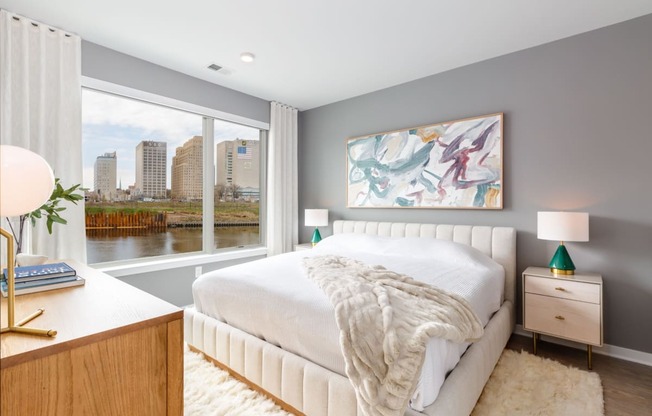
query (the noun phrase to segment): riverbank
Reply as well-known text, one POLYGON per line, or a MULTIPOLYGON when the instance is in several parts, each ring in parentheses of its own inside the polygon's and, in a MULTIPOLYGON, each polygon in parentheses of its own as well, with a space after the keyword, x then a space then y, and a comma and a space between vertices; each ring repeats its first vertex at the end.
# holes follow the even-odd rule
MULTIPOLYGON (((143 218, 154 214, 165 213, 167 227, 185 227, 187 223, 189 228, 194 226, 190 224, 202 224, 202 201, 178 201, 156 200, 154 201, 93 202, 86 202, 86 215, 90 215, 119 213, 121 215, 136 216, 143 213, 143 218)), ((225 201, 215 203, 214 214, 214 224, 227 224, 254 225, 259 223, 259 202, 225 201)), ((135 227, 146 225, 131 222, 129 224, 135 227)))

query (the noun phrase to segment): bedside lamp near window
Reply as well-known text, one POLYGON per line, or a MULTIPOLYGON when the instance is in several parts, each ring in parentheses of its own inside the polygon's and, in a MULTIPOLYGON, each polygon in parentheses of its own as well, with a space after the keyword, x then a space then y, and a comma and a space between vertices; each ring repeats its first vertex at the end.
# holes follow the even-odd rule
POLYGON ((537 235, 538 239, 560 241, 560 245, 551 260, 549 266, 552 273, 564 275, 573 275, 575 268, 573 262, 564 245, 564 241, 579 242, 584 242, 589 241, 589 217, 588 213, 582 212, 538 212, 537 231, 537 235))
POLYGON ((322 226, 328 226, 328 209, 305 209, 305 226, 314 226, 315 228, 311 241, 314 247, 321 239, 321 235, 317 227, 322 226))
MULTIPOLYGON (((23 148, 7 145, 0 145, 0 217, 12 217, 27 214, 37 209, 49 199, 54 187, 54 175, 48 163, 40 155, 23 148)), ((7 259, 7 327, 0 329, 0 333, 13 332, 52 337, 56 335, 57 331, 25 327, 24 325, 43 313, 44 309, 39 309, 19 322, 15 322, 15 303, 14 240, 12 234, 0 227, 0 234, 7 239, 6 251, 7 259)))

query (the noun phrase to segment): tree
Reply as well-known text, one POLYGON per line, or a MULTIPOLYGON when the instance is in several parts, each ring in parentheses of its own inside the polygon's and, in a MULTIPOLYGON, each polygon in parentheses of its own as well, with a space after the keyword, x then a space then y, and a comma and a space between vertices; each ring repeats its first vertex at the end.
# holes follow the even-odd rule
POLYGON ((215 201, 213 202, 218 202, 224 199, 225 198, 226 190, 226 185, 224 184, 218 184, 215 186, 214 197, 215 201))
POLYGON ((241 186, 240 186, 236 184, 232 184, 231 187, 232 202, 240 198, 241 190, 241 186))

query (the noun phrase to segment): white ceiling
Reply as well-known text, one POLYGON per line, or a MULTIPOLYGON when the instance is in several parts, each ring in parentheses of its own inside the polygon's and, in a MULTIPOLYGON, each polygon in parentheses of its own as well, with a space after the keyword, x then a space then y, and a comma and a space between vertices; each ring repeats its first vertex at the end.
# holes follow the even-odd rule
POLYGON ((652 13, 651 0, 309 0, 39 0, 0 0, 0 7, 80 35, 84 39, 183 73, 269 100, 276 100, 305 110, 573 35, 647 14, 652 13), (239 55, 246 51, 254 53, 257 58, 251 65, 240 62, 239 55), (217 74, 205 68, 212 62, 225 68, 217 74))

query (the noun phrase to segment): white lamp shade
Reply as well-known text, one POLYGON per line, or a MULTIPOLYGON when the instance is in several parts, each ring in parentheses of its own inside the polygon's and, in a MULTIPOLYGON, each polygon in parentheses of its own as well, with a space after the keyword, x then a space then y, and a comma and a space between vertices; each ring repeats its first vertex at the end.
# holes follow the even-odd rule
POLYGON ((54 176, 51 168, 44 158, 37 154, 24 148, 8 145, 0 145, 0 216, 9 217, 26 214, 38 208, 49 199, 54 187, 54 176))
POLYGON ((538 212, 537 231, 537 235, 538 239, 559 241, 567 241, 580 242, 589 241, 589 217, 588 213, 582 212, 538 212))
POLYGON ((305 209, 305 226, 316 226, 314 227, 323 226, 328 226, 328 209, 305 209))

